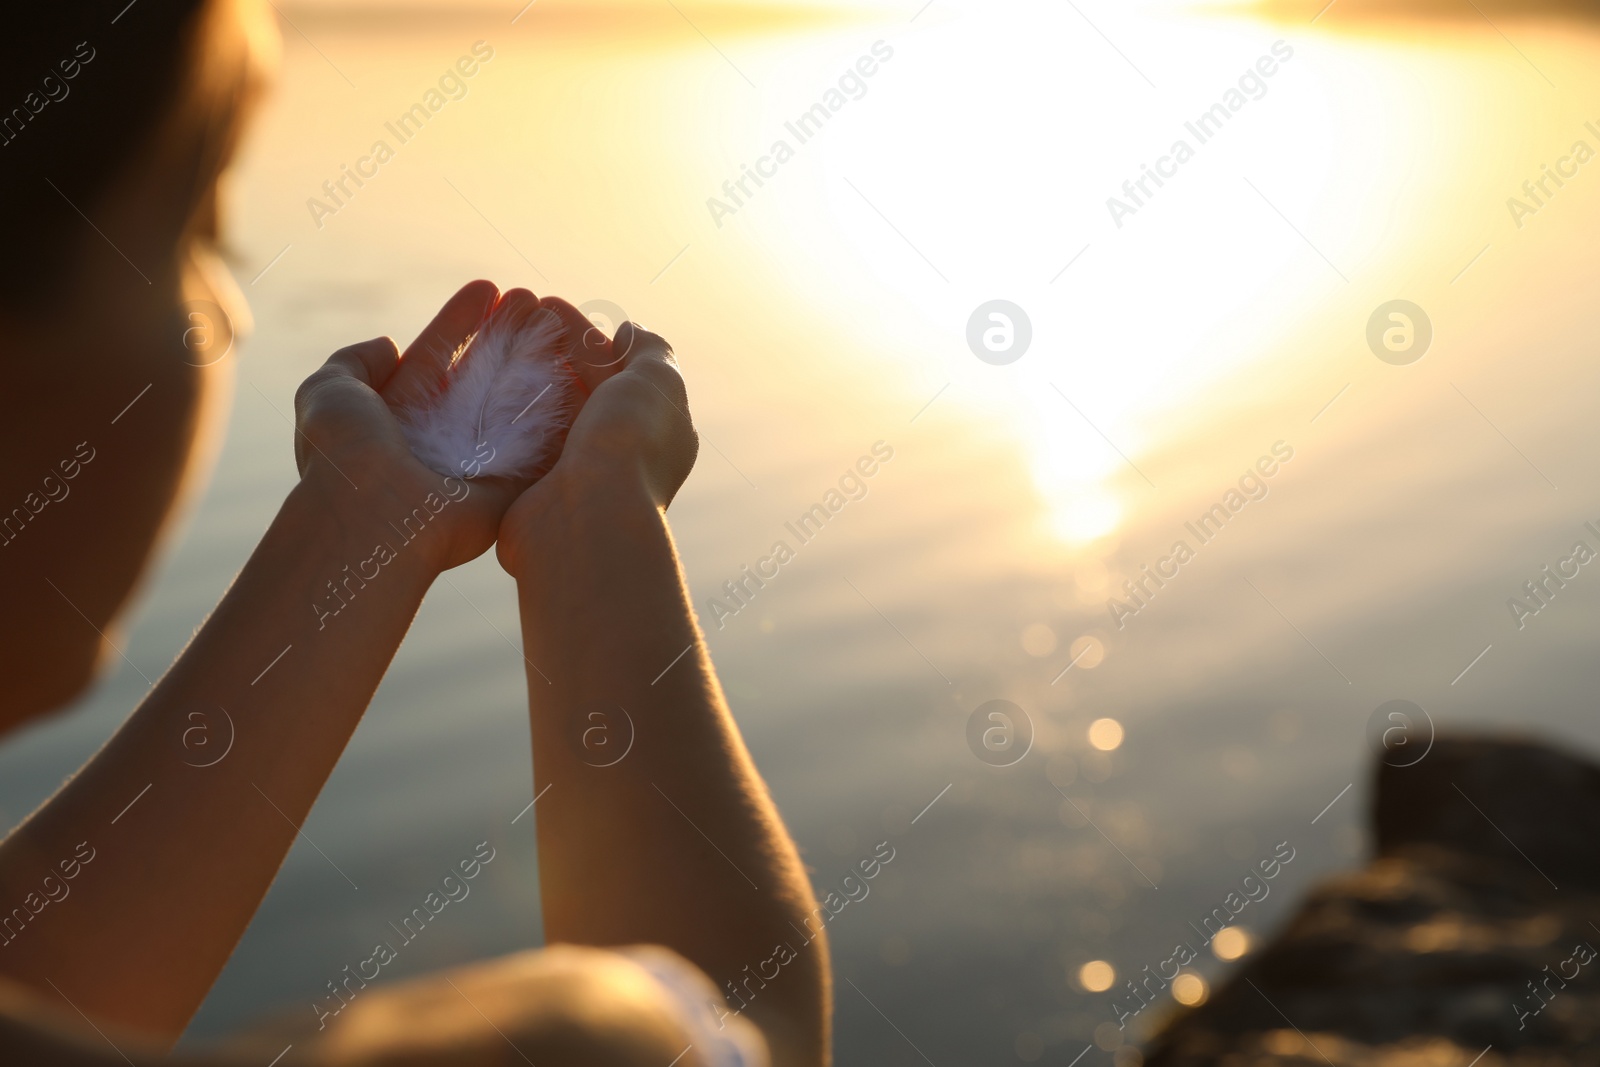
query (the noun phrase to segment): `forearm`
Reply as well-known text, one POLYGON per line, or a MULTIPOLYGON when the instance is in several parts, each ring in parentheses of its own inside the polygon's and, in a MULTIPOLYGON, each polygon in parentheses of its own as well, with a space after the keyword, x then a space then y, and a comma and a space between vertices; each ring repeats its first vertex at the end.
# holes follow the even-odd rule
POLYGON ((603 946, 647 942, 669 946, 698 965, 771 1036, 778 1064, 818 1064, 827 1058, 827 950, 801 863, 731 718, 694 622, 665 517, 643 491, 579 478, 559 467, 541 486, 540 540, 519 553, 519 588, 529 673, 536 790, 550 789, 537 808, 543 907, 547 939, 603 946))
MULTIPOLYGON (((89 1016, 174 1041, 204 997, 252 916, 388 665, 433 575, 428 555, 388 525, 395 502, 333 509, 303 486, 297 487, 215 613, 122 728, 59 793, 0 844, 0 973, 71 1002, 89 1016), (371 575, 377 545, 390 544, 395 557, 371 575)), ((332 869, 330 891, 352 891, 332 869)))

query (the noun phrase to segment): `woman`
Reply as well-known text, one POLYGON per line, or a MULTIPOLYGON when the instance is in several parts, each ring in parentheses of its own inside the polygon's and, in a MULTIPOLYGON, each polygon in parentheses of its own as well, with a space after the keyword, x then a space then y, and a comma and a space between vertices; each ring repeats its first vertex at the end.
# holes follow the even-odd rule
MULTIPOLYGON (((0 1061, 39 1064, 148 1063, 177 1039, 232 951, 358 721, 433 578, 494 546, 518 586, 530 686, 536 786, 562 798, 539 809, 540 887, 549 949, 362 996, 333 1018, 324 1013, 279 1063, 376 1064, 821 1064, 828 1059, 827 953, 802 867, 738 736, 696 629, 663 513, 697 453, 681 377, 666 342, 628 323, 607 341, 565 302, 475 281, 458 292, 403 354, 385 337, 337 351, 296 395, 295 454, 302 477, 215 613, 106 746, 0 845, 0 1061), (427 394, 457 349, 489 315, 560 315, 586 397, 555 468, 532 486, 442 478, 411 457, 392 412, 427 394), (307 608, 425 500, 431 520, 333 619, 307 608), (638 738, 627 761, 601 771, 580 758, 590 709, 628 707, 638 738), (222 706, 238 725, 228 761, 204 770, 185 762, 181 738, 191 711, 222 706), (739 997, 725 1003, 707 974, 739 997)), ((0 338, 13 391, 0 476, 0 585, 7 608, 0 650, 9 683, 0 724, 11 729, 70 702, 115 652, 114 625, 173 516, 213 455, 231 378, 226 362, 198 368, 183 344, 194 300, 244 313, 214 254, 218 186, 271 57, 274 27, 259 0, 122 0, 12 13, 0 88, 19 108, 0 120, 0 213, 9 252, 0 304, 0 338)), ((181 1063, 262 1062, 217 1053, 181 1063)))

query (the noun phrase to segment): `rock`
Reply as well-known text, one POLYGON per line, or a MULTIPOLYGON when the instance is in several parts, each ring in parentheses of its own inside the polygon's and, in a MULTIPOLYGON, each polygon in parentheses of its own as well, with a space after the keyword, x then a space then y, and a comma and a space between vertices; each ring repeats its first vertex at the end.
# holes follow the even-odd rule
POLYGON ((1550 747, 1527 741, 1465 736, 1438 739, 1424 760, 1403 769, 1379 764, 1373 811, 1377 855, 1364 870, 1316 886, 1288 927, 1215 991, 1210 1000, 1170 1022, 1145 1052, 1148 1067, 1374 1064, 1392 1067, 1483 1067, 1600 1064, 1600 956, 1600 823, 1600 766, 1550 747))

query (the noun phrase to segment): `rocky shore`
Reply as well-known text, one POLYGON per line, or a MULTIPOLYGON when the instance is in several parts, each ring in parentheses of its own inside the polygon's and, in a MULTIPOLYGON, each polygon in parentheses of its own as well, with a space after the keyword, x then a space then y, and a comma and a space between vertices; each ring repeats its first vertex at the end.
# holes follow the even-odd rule
POLYGON ((1407 768, 1379 765, 1372 816, 1377 854, 1363 870, 1318 885, 1288 926, 1200 1006, 1173 1020, 1146 1050, 1147 1067, 1306 1065, 1409 1067, 1600 1065, 1600 766, 1543 744, 1500 737, 1439 737, 1425 759, 1407 768))

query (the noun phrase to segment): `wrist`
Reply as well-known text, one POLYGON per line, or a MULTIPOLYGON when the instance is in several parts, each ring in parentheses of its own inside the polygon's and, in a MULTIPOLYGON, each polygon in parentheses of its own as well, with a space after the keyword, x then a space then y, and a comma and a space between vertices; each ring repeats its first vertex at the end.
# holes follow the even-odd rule
POLYGON ((661 508, 650 491, 642 469, 624 464, 605 464, 564 457, 548 474, 526 492, 508 514, 500 530, 496 553, 504 569, 521 582, 539 560, 559 558, 580 546, 594 544, 600 530, 646 529, 660 524, 661 508))
MULTIPOLYGON (((426 529, 434 513, 423 498, 409 503, 367 481, 360 490, 344 481, 306 479, 292 489, 280 515, 303 546, 311 546, 330 560, 342 560, 353 573, 385 573, 401 579, 401 585, 425 590, 444 569, 443 558, 447 544, 441 532, 426 529)), ((453 506, 442 494, 435 494, 433 506, 453 506)), ((343 574, 346 569, 343 565, 335 569, 343 574)))

